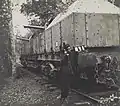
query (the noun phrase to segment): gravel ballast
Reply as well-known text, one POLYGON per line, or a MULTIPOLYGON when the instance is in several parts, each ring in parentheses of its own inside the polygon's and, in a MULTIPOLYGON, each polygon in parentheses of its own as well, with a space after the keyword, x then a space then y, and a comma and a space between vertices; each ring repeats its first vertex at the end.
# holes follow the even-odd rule
POLYGON ((1 103, 7 105, 12 104, 10 105, 15 104, 17 104, 15 103, 20 104, 27 105, 32 104, 36 104, 40 103, 41 104, 54 103, 54 102, 59 94, 61 92, 57 89, 58 90, 54 90, 54 92, 50 92, 48 86, 47 88, 47 84, 41 84, 46 82, 40 77, 38 77, 31 73, 29 73, 25 76, 20 78, 21 79, 17 79, 14 81, 13 82, 12 78, 7 79, 8 83, 9 84, 5 85, 3 89, 2 89, 0 93, 0 97, 1 103), (36 83, 36 78, 39 81, 37 82, 36 83))

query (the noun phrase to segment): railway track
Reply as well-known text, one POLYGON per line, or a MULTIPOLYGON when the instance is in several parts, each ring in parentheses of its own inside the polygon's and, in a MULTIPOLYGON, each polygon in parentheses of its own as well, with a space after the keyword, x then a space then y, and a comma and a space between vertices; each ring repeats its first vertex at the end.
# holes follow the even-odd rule
MULTIPOLYGON (((116 102, 120 100, 120 97, 115 96, 113 97, 104 98, 104 100, 102 97, 102 100, 99 96, 99 99, 89 95, 89 94, 84 93, 79 90, 78 90, 71 88, 70 87, 70 91, 74 93, 76 93, 76 95, 79 95, 84 102, 74 103, 77 105, 81 105, 86 104, 88 106, 91 104, 95 104, 91 106, 106 106, 107 105, 108 106, 107 104, 111 102, 116 101, 116 102)), ((59 87, 59 85, 53 84, 55 86, 59 87)), ((114 105, 109 105, 109 106, 113 106, 114 105)), ((112 93, 112 92, 111 91, 111 93, 112 93)))
MULTIPOLYGON (((97 104, 97 106, 101 105, 99 106, 103 105, 104 106, 104 104, 106 104, 108 100, 109 103, 111 100, 111 98, 108 99, 107 97, 107 100, 106 99, 105 101, 106 97, 103 101, 103 98, 101 101, 100 97, 98 98, 94 97, 97 95, 92 96, 88 94, 84 93, 79 90, 71 88, 70 87, 70 91, 76 94, 77 95, 78 95, 83 98, 84 98, 83 101, 84 99, 84 103, 86 103, 86 100, 92 103, 97 104)), ((52 80, 49 79, 46 75, 42 74, 43 75, 39 74, 39 75, 34 72, 34 74, 38 76, 38 77, 42 77, 42 79, 46 81, 46 84, 48 84, 53 87, 57 87, 55 88, 60 89, 60 85, 59 84, 58 85, 56 81, 52 80)), ((112 102, 113 100, 113 99, 118 101, 120 98, 115 96, 116 97, 112 97, 112 102)), ((32 72, 33 74, 33 71, 28 70, 30 71, 26 70, 30 73, 32 72)), ((24 71, 26 69, 22 68, 20 68, 24 71)), ((80 105, 82 103, 78 104, 80 103, 76 104, 76 105, 80 105)), ((110 91, 108 92, 112 93, 114 92, 110 91)), ((88 102, 87 103, 88 105, 88 102)))

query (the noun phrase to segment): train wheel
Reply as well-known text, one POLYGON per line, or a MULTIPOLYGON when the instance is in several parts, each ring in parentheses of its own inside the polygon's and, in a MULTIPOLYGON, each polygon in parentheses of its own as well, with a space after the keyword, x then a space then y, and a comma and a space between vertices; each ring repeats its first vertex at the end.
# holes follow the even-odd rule
POLYGON ((43 70, 44 75, 48 76, 50 72, 50 70, 48 66, 46 65, 43 70))
POLYGON ((51 78, 52 78, 56 79, 57 77, 57 71, 58 73, 57 69, 52 69, 54 70, 50 70, 50 74, 49 74, 51 78))

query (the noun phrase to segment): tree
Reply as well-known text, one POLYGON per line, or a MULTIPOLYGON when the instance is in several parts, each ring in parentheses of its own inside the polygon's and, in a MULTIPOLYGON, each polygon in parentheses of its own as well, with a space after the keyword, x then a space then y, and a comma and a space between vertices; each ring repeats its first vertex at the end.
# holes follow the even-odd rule
POLYGON ((30 21, 31 24, 34 25, 45 25, 45 24, 49 19, 53 20, 51 19, 55 18, 56 15, 66 9, 69 5, 75 1, 75 0, 72 2, 67 4, 63 4, 62 0, 32 0, 32 2, 27 2, 27 4, 25 4, 25 3, 21 5, 21 11, 20 9, 21 13, 22 13, 29 17, 30 21), (32 16, 33 18, 33 19, 31 18, 32 16))
POLYGON ((11 40, 12 32, 12 14, 10 6, 11 4, 9 0, 0 0, 0 14, 1 12, 0 17, 0 41, 1 39, 0 44, 0 73, 4 73, 2 75, 6 76, 10 76, 12 73, 12 64, 11 57, 13 53, 12 52, 11 40))
POLYGON ((55 17, 57 13, 58 14, 59 12, 58 7, 57 3, 58 5, 59 0, 58 1, 54 0, 47 0, 49 1, 43 0, 39 0, 35 1, 37 0, 32 0, 32 4, 31 2, 28 2, 26 5, 25 3, 21 5, 21 13, 23 13, 28 16, 30 17, 30 21, 31 24, 38 25, 44 25, 50 17, 55 17), (32 17, 37 17, 33 19, 31 19, 31 18, 32 17))
POLYGON ((120 0, 115 0, 115 5, 119 7, 120 7, 120 0))

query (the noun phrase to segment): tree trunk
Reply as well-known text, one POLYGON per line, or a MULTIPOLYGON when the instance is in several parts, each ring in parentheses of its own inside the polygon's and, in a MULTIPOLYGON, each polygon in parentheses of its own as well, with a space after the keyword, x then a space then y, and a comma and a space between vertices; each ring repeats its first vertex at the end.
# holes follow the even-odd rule
POLYGON ((13 40, 12 21, 12 17, 11 4, 9 0, 0 0, 0 75, 5 76, 3 77, 8 77, 12 75, 12 70, 13 66, 14 58, 12 58, 14 54, 13 51, 14 50, 12 46, 13 41, 12 38, 13 40))

